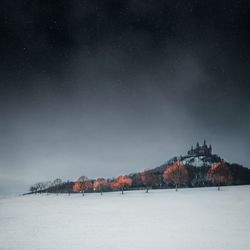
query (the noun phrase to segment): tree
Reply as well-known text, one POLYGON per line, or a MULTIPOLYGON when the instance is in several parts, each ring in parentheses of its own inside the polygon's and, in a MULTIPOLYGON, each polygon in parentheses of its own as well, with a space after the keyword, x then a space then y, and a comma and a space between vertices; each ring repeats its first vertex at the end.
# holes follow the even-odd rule
POLYGON ((232 181, 232 177, 231 172, 228 166, 227 166, 221 162, 216 162, 218 163, 213 164, 208 172, 207 176, 209 177, 207 178, 218 186, 218 190, 220 190, 220 186, 223 184, 227 184, 231 182, 232 181))
POLYGON ((52 184, 51 181, 46 181, 45 183, 44 181, 44 186, 45 190, 47 193, 48 196, 49 187, 50 188, 52 184))
POLYGON ((88 178, 89 177, 83 176, 82 176, 77 180, 81 182, 82 182, 82 189, 81 191, 84 196, 84 192, 93 188, 93 184, 92 183, 88 178))
POLYGON ((44 189, 45 189, 46 185, 44 182, 39 182, 35 184, 35 186, 37 190, 38 193, 39 191, 40 195, 44 189))
POLYGON ((137 173, 133 174, 130 178, 132 179, 132 183, 133 187, 137 188, 137 189, 143 186, 142 180, 141 177, 141 173, 137 173))
POLYGON ((90 180, 86 180, 84 183, 84 188, 83 192, 90 190, 93 188, 93 185, 91 181, 90 180))
POLYGON ((102 195, 104 190, 108 188, 109 186, 109 184, 106 179, 102 178, 98 178, 98 179, 94 181, 93 187, 94 191, 99 191, 101 194, 102 195))
POLYGON ((78 181, 77 180, 74 184, 73 188, 73 192, 81 192, 82 188, 82 182, 78 181))
POLYGON ((112 188, 115 189, 120 189, 122 190, 122 194, 124 194, 124 189, 128 189, 132 184, 132 179, 126 176, 120 176, 116 178, 112 183, 112 188))
POLYGON ((64 187, 65 191, 68 193, 69 197, 73 189, 73 187, 70 182, 68 179, 66 183, 64 183, 64 187))
POLYGON ((56 179, 52 182, 52 186, 56 189, 57 196, 58 194, 59 189, 62 184, 63 183, 61 179, 58 178, 56 179))
POLYGON ((37 187, 35 183, 34 185, 32 185, 29 189, 30 192, 33 193, 37 193, 37 187))
POLYGON ((77 181, 84 182, 86 180, 88 180, 88 177, 84 176, 82 176, 78 178, 77 181))
POLYGON ((63 184, 62 183, 62 179, 57 178, 57 179, 54 180, 53 183, 54 186, 59 185, 63 184))
POLYGON ((39 193, 37 192, 41 193, 49 190, 47 189, 50 187, 51 183, 50 181, 46 181, 44 182, 38 182, 31 186, 29 189, 31 193, 39 193))
POLYGON ((78 179, 75 183, 73 187, 73 191, 76 192, 82 192, 83 197, 84 196, 84 192, 91 189, 93 185, 92 184, 92 183, 87 177, 83 176, 79 178, 78 179))
POLYGON ((153 173, 150 171, 142 171, 144 172, 140 173, 140 177, 143 184, 146 188, 146 192, 147 194, 150 187, 152 188, 153 185, 157 183, 157 176, 153 173))
POLYGON ((182 185, 186 183, 188 179, 188 172, 184 164, 180 161, 177 161, 174 163, 165 170, 163 174, 164 181, 167 183, 172 183, 175 187, 177 192, 178 189, 178 186, 182 185))

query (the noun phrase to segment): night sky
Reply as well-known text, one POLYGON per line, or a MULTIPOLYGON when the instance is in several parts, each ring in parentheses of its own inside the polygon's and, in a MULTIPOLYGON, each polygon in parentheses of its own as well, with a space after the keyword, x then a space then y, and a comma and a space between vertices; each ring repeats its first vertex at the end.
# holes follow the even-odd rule
POLYGON ((191 145, 206 138, 207 142, 213 146, 213 151, 226 160, 250 167, 250 2, 233 0, 208 1, 194 0, 190 1, 176 0, 167 1, 109 0, 62 0, 58 1, 42 0, 2 0, 0 4, 0 137, 0 194, 15 193, 23 193, 33 182, 51 180, 58 177, 64 180, 74 180, 83 174, 92 178, 117 176, 157 166, 176 155, 184 155, 191 145))

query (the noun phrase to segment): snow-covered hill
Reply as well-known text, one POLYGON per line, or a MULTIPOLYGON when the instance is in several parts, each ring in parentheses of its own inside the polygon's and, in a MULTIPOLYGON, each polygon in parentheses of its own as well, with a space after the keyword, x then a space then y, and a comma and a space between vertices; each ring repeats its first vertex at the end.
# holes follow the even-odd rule
POLYGON ((211 155, 213 156, 189 156, 181 157, 181 159, 186 166, 201 167, 210 167, 215 163, 221 161, 221 158, 216 155, 211 155))
POLYGON ((215 155, 198 155, 190 156, 186 155, 188 156, 182 156, 174 157, 169 160, 160 166, 155 168, 154 169, 155 172, 158 172, 163 173, 166 168, 171 165, 178 160, 183 161, 184 164, 188 167, 211 167, 212 165, 213 164, 222 160, 219 156, 215 155))
POLYGON ((106 193, 102 196, 97 193, 87 194, 83 197, 79 194, 69 195, 32 195, 13 198, 0 199, 0 250, 8 250, 43 250, 47 249, 54 250, 78 249, 95 250, 164 250, 168 249, 175 250, 189 249, 196 250, 243 250, 250 249, 250 199, 250 186, 231 186, 225 187, 219 192, 214 188, 180 189, 177 193, 173 190, 152 190, 147 194, 143 191, 134 191, 126 192, 124 196, 119 192, 106 193))

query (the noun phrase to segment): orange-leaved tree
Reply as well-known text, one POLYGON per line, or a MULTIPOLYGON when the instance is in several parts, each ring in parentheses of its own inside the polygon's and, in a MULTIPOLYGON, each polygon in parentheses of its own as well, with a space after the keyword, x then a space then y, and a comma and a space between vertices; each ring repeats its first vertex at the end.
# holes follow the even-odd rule
POLYGON ((81 192, 82 188, 82 182, 78 181, 76 181, 73 186, 73 192, 81 192))
POLYGON ((111 183, 113 189, 120 189, 122 190, 122 194, 124 194, 124 189, 129 189, 127 188, 131 187, 132 183, 132 179, 126 176, 120 176, 116 178, 112 183, 112 185, 111 183))
POLYGON ((218 186, 218 190, 220 190, 220 185, 227 184, 228 184, 232 181, 232 177, 231 172, 228 166, 221 162, 216 162, 218 163, 213 164, 208 172, 207 176, 209 177, 207 178, 218 186))
POLYGON ((177 192, 178 189, 178 186, 182 185, 186 183, 188 179, 188 173, 187 169, 183 163, 182 161, 177 161, 174 163, 165 170, 163 174, 164 181, 167 183, 172 183, 175 187, 177 192))
POLYGON ((152 171, 147 170, 142 172, 141 171, 140 176, 141 180, 143 184, 146 188, 146 192, 147 194, 150 187, 151 189, 153 185, 157 183, 158 178, 157 177, 153 172, 152 174, 152 171))
POLYGON ((93 187, 94 191, 99 191, 101 194, 102 195, 104 190, 108 188, 109 186, 109 184, 106 179, 102 178, 98 178, 98 179, 94 181, 93 187))
POLYGON ((75 183, 73 187, 73 191, 76 192, 82 192, 83 197, 84 196, 84 192, 91 189, 93 185, 92 184, 92 183, 87 177, 83 176, 79 178, 75 183))

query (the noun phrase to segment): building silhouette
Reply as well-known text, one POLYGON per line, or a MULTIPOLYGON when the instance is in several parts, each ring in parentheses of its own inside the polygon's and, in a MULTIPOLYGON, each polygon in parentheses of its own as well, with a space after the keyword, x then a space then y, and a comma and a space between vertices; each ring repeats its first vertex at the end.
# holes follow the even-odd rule
POLYGON ((204 142, 202 146, 201 147, 197 141, 197 143, 195 148, 192 146, 190 150, 187 153, 188 156, 211 156, 212 154, 212 147, 210 144, 209 148, 206 143, 206 140, 204 140, 204 142))

